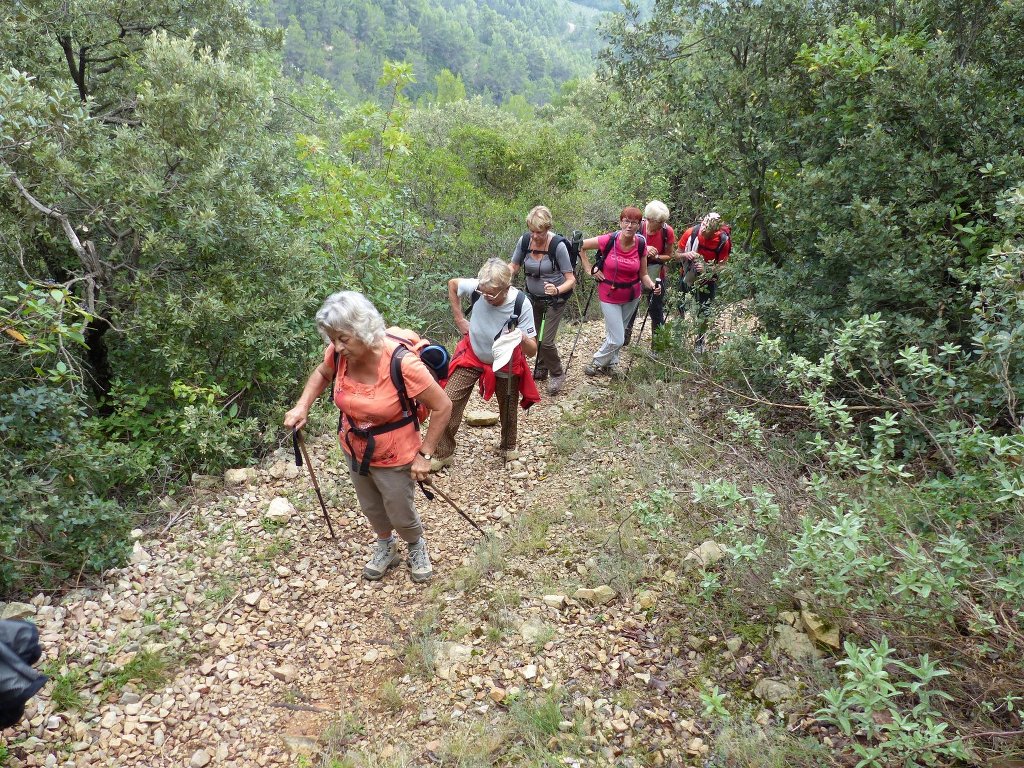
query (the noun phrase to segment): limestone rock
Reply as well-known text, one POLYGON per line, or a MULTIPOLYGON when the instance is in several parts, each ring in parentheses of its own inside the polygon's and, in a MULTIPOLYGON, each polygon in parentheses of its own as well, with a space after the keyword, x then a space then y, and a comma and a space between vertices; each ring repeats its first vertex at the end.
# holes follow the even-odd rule
POLYGON ((601 585, 593 589, 594 593, 593 602, 598 605, 606 604, 614 600, 617 595, 614 589, 607 585, 601 585))
POLYGON ((594 597, 594 590, 589 588, 581 588, 576 590, 573 596, 576 600, 584 601, 593 603, 594 597))
POLYGON ((200 749, 192 754, 189 764, 190 768, 203 768, 208 765, 209 765, 212 759, 208 752, 202 749, 200 749))
POLYGON ((0 619, 7 620, 15 620, 24 619, 32 617, 36 614, 36 607, 30 604, 21 602, 11 602, 3 605, 2 611, 0 611, 0 619))
POLYGON ((493 702, 497 703, 501 703, 505 699, 506 695, 506 690, 499 687, 495 687, 490 690, 489 696, 493 702))
POLYGON ((452 680, 455 665, 468 663, 472 657, 472 647, 454 642, 444 642, 439 644, 435 657, 435 669, 438 676, 444 680, 452 680))
POLYGON ((823 621, 816 613, 805 608, 800 611, 800 616, 803 627, 812 640, 821 644, 837 650, 841 647, 839 630, 823 621))
POLYGON ((276 678, 286 683, 290 683, 295 680, 298 675, 298 670, 293 664, 284 664, 280 666, 271 668, 270 673, 276 678))
POLYGON ((276 523, 287 523, 295 511, 295 509, 291 502, 285 497, 277 496, 270 503, 266 515, 267 518, 276 523))
POLYGON ((824 654, 813 643, 808 635, 788 625, 780 624, 775 626, 776 637, 773 645, 775 652, 780 652, 795 660, 811 660, 821 658, 824 654))
POLYGON ((637 593, 636 598, 638 606, 642 609, 645 610, 653 608, 657 602, 657 596, 652 590, 643 590, 637 593))
POLYGON ((293 755, 309 757, 317 753, 319 746, 317 740, 309 736, 284 734, 282 738, 286 747, 293 755))
POLYGON ((496 425, 499 421, 499 417, 497 413, 480 410, 473 410, 465 413, 464 418, 464 422, 470 426, 483 427, 496 425))
POLYGON ((197 489, 204 490, 213 490, 219 488, 222 481, 219 477, 207 474, 193 473, 190 480, 192 486, 197 489))
POLYGON ((227 486, 231 486, 248 485, 256 480, 256 471, 252 468, 233 468, 225 471, 224 476, 224 481, 227 486))
POLYGON ((243 601, 250 606, 256 606, 259 602, 263 595, 262 590, 255 590, 255 591, 248 593, 243 597, 243 601))
POLYGON ((297 478, 302 470, 292 461, 278 461, 271 465, 269 469, 269 473, 272 478, 279 480, 289 480, 297 478))
POLYGON ((567 597, 564 595, 551 594, 543 596, 543 602, 550 607, 554 608, 557 610, 561 610, 565 608, 567 601, 567 597))
POLYGON ((520 627, 520 632, 523 638, 526 642, 533 643, 543 638, 549 631, 548 626, 539 618, 533 617, 522 623, 520 627))
POLYGON ((776 705, 793 698, 796 696, 796 691, 788 685, 778 680, 770 678, 763 678, 756 683, 753 692, 754 696, 767 704, 776 705))
POLYGON ((723 546, 712 540, 707 540, 689 552, 684 558, 683 563, 689 567, 702 568, 702 569, 714 564, 723 559, 727 554, 723 546))
POLYGON ((134 541, 132 552, 130 559, 131 563, 136 564, 143 563, 147 563, 152 560, 152 556, 144 549, 139 541, 134 541))

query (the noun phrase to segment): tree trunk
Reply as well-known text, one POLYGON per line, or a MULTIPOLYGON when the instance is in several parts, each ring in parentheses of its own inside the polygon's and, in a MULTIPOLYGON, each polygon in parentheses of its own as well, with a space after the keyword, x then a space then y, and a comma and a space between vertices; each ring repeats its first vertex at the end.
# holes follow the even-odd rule
POLYGON ((96 317, 89 322, 85 329, 86 361, 88 368, 88 384, 96 401, 99 405, 99 413, 104 416, 110 415, 113 411, 112 407, 104 401, 111 391, 114 374, 109 359, 109 353, 104 334, 110 329, 110 324, 103 318, 96 317))

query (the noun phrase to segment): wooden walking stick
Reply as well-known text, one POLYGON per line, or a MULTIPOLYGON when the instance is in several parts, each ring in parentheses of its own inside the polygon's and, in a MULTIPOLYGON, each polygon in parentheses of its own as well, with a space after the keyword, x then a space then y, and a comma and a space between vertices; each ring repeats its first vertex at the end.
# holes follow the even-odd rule
POLYGON ((337 540, 320 488, 307 452, 302 434, 300 429, 293 429, 293 444, 296 466, 301 467, 304 459, 307 466, 317 498, 318 498, 332 540, 337 540))

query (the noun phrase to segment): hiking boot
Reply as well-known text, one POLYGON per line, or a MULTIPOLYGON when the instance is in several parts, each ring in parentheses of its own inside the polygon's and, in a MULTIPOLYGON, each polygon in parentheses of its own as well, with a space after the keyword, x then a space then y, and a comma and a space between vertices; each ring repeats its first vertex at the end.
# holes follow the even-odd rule
POLYGON ((363 578, 373 581, 380 580, 390 568, 399 563, 401 559, 399 555, 395 538, 393 536, 389 539, 385 540, 378 539, 376 543, 371 557, 364 567, 363 578))
POLYGON ((609 372, 608 366, 599 365, 592 361, 592 362, 586 365, 583 370, 586 376, 590 376, 607 375, 609 372))
POLYGON ((559 394, 564 387, 566 377, 564 373, 562 375, 552 376, 549 381, 547 389, 548 394, 553 396, 559 394))
POLYGON ((549 379, 549 371, 544 368, 538 368, 536 372, 533 377, 535 381, 543 381, 549 379))
POLYGON ((502 449, 499 444, 492 445, 492 452, 505 462, 513 461, 519 459, 519 452, 515 449, 502 449))
POLYGON ((431 473, 436 473, 449 466, 453 463, 453 456, 449 456, 444 458, 436 458, 431 460, 429 471, 431 473))
POLYGON ((413 582, 420 583, 424 582, 430 579, 432 575, 432 566, 427 552, 425 539, 422 536, 417 543, 408 545, 408 558, 407 563, 410 570, 410 575, 413 582))

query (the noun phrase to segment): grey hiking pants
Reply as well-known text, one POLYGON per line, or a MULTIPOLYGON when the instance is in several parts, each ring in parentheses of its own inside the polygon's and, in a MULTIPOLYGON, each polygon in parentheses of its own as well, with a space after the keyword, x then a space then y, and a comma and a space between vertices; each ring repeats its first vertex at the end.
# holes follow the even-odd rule
POLYGON ((634 313, 639 304, 640 298, 637 298, 625 304, 611 304, 601 301, 600 306, 605 319, 606 339, 593 358, 594 364, 598 366, 613 366, 619 361, 619 354, 625 340, 625 326, 634 313))
POLYGON ((350 469, 350 475, 361 509, 379 538, 387 538, 393 529, 406 543, 414 543, 422 537, 423 529, 414 501, 415 484, 410 473, 411 464, 393 467, 383 467, 371 466, 367 476, 359 475, 358 471, 350 469))

